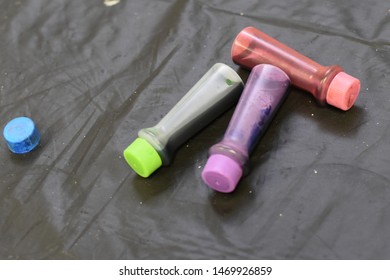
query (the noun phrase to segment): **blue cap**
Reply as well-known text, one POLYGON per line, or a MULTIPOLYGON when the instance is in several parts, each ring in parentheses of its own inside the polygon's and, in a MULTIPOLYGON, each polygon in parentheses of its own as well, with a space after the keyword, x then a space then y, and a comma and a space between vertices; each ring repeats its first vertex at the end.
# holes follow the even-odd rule
POLYGON ((37 147, 40 141, 40 134, 34 123, 30 118, 24 117, 19 117, 12 120, 4 127, 3 134, 4 138, 7 143, 8 147, 10 151, 16 154, 22 154, 27 153, 37 147))

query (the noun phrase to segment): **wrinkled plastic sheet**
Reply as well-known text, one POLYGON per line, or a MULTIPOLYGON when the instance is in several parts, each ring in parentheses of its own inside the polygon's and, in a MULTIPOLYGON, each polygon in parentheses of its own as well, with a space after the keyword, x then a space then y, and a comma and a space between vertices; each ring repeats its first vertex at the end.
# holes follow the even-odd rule
POLYGON ((102 1, 18 1, 0 2, 0 118, 2 127, 13 117, 28 116, 35 121, 42 135, 40 148, 24 156, 17 156, 9 152, 4 141, 0 143, 0 259, 385 259, 390 258, 388 238, 390 234, 390 81, 390 3, 386 0, 360 1, 343 0, 281 1, 265 0, 152 1, 124 0, 110 7, 102 1), (222 62, 234 67, 245 80, 249 73, 230 61, 230 48, 234 38, 241 29, 250 25, 256 27, 323 65, 339 64, 350 74, 360 79, 362 84, 360 95, 354 107, 346 113, 330 106, 320 107, 308 93, 293 89, 252 154, 249 173, 232 194, 217 194, 203 184, 200 175, 207 158, 209 147, 221 139, 233 112, 233 107, 178 149, 172 165, 158 169, 148 180, 137 176, 124 161, 122 152, 135 138, 139 129, 155 125, 215 62, 222 62))

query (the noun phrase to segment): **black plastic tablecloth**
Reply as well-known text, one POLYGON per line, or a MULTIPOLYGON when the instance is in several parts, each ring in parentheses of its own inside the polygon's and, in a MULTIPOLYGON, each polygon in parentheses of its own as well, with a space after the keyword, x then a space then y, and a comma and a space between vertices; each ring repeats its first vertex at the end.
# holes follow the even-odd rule
POLYGON ((110 7, 101 0, 75 1, 17 0, 0 2, 0 112, 1 128, 14 117, 27 116, 34 120, 42 135, 40 147, 25 156, 16 156, 9 151, 3 140, 0 145, 0 259, 386 259, 390 257, 390 91, 390 3, 386 0, 361 1, 343 0, 249 0, 167 1, 124 0, 110 7), (362 88, 355 106, 346 113, 331 106, 320 107, 309 93, 293 88, 251 156, 249 174, 241 180, 236 191, 230 194, 215 193, 202 182, 200 175, 208 156, 208 149, 221 139, 234 109, 229 110, 185 143, 177 152, 171 165, 160 169, 147 179, 141 178, 132 171, 123 158, 123 150, 136 138, 138 129, 155 125, 213 64, 221 62, 233 67, 245 80, 249 73, 233 63, 230 56, 231 45, 237 33, 247 26, 254 26, 323 65, 341 64, 345 71, 361 80, 362 88))

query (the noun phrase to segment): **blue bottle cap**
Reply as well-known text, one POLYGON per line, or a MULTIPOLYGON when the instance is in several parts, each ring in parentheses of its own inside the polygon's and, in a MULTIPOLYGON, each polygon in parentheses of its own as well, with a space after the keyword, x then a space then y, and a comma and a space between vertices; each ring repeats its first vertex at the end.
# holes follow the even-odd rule
POLYGON ((12 120, 5 126, 3 131, 3 135, 10 151, 16 154, 22 154, 27 153, 37 147, 40 141, 40 134, 34 123, 30 118, 24 117, 19 117, 12 120))

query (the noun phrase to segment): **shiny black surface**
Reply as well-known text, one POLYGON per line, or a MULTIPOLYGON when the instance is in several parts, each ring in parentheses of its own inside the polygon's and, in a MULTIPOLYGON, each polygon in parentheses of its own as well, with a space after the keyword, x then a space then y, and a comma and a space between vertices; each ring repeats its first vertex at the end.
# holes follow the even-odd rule
POLYGON ((387 0, 361 1, 338 0, 290 1, 255 0, 157 1, 124 0, 112 7, 106 7, 102 1, 2 1, 0 5, 0 117, 2 129, 11 118, 24 115, 33 119, 41 132, 42 142, 38 149, 25 156, 12 155, 3 140, 0 144, 0 259, 373 259, 390 259, 390 172, 390 77, 390 6, 387 0), (207 188, 200 176, 209 148, 223 136, 233 110, 227 112, 181 147, 170 166, 161 168, 149 180, 138 177, 124 161, 122 152, 136 136, 138 129, 156 124, 208 69, 218 61, 234 67, 245 80, 249 73, 233 64, 230 57, 230 47, 237 33, 249 24, 256 27, 323 65, 339 64, 350 74, 361 80, 362 88, 355 106, 346 113, 331 107, 320 107, 308 93, 293 89, 252 154, 250 171, 233 194, 218 194, 207 188))

